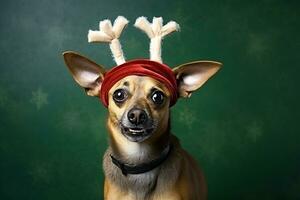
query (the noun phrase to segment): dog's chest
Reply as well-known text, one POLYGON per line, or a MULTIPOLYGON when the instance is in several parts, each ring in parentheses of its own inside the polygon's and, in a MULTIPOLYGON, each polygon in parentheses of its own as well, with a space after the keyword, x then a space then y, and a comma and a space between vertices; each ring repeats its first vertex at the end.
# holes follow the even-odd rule
POLYGON ((158 169, 157 169, 141 174, 135 174, 137 175, 131 174, 132 175, 123 176, 123 181, 127 183, 133 191, 143 191, 146 193, 147 193, 154 189, 155 186, 157 181, 157 173, 158 169))
POLYGON ((107 159, 105 159, 103 164, 105 175, 107 179, 108 179, 119 188, 133 196, 133 199, 146 199, 146 198, 155 188, 157 182, 158 176, 159 168, 150 171, 142 174, 133 174, 123 175, 120 169, 114 165, 112 164, 110 160, 105 161, 107 159))

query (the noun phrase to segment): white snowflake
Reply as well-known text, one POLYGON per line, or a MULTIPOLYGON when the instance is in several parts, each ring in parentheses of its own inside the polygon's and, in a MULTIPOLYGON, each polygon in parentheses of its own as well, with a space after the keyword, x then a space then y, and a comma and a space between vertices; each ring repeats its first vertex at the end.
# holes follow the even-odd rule
POLYGON ((82 120, 80 118, 81 115, 80 112, 71 110, 66 112, 62 115, 62 120, 61 118, 60 125, 61 125, 68 130, 71 131, 79 129, 82 127, 82 120))
MULTIPOLYGON (((177 5, 173 12, 171 16, 177 23, 183 27, 185 31, 190 32, 188 31, 192 31, 192 27, 188 26, 191 24, 192 19, 191 15, 187 14, 189 13, 183 9, 183 7, 182 3, 177 3, 177 5)), ((180 38, 180 35, 179 36, 180 38)))
POLYGON ((35 163, 32 167, 29 173, 32 177, 34 183, 38 184, 45 183, 49 183, 51 178, 49 171, 49 170, 51 167, 52 166, 48 163, 35 163))
POLYGON ((179 121, 183 123, 190 129, 192 128, 192 126, 196 120, 196 116, 194 112, 191 111, 188 107, 184 107, 182 111, 179 114, 179 121))
POLYGON ((42 88, 38 88, 36 91, 32 91, 32 96, 30 100, 30 102, 36 106, 37 110, 39 110, 44 106, 48 104, 48 94, 45 92, 44 92, 42 88))
POLYGON ((63 31, 65 30, 59 26, 50 26, 52 27, 48 27, 48 30, 46 34, 48 44, 51 46, 54 46, 60 48, 62 47, 64 42, 69 39, 73 35, 71 34, 67 34, 63 31))
POLYGON ((263 131, 262 122, 255 121, 251 123, 246 129, 247 133, 247 137, 253 141, 253 142, 257 142, 258 139, 263 135, 263 131))
POLYGON ((199 145, 201 149, 201 153, 211 162, 213 162, 217 160, 222 158, 222 155, 224 147, 227 141, 226 140, 226 132, 222 126, 221 125, 221 124, 216 121, 212 122, 206 121, 203 125, 200 130, 201 130, 201 134, 200 139, 199 138, 200 143, 199 145))
POLYGON ((250 34, 249 37, 249 41, 247 49, 248 56, 249 55, 258 59, 262 59, 265 54, 266 56, 266 52, 268 49, 269 48, 266 40, 263 36, 255 34, 250 34))

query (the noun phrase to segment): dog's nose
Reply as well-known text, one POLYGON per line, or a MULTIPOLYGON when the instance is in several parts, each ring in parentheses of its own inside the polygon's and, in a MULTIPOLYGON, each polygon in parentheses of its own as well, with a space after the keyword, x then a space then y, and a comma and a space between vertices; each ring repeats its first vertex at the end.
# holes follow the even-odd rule
POLYGON ((128 119, 131 123, 135 125, 139 125, 144 124, 147 120, 148 119, 147 116, 146 112, 143 110, 135 108, 134 108, 130 110, 127 115, 128 119))

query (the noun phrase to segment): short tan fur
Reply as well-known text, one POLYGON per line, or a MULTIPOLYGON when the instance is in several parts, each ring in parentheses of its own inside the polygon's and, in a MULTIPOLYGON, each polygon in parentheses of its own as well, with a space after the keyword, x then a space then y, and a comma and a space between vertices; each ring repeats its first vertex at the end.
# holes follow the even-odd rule
MULTIPOLYGON (((120 80, 110 89, 109 94, 108 114, 107 127, 109 131, 110 144, 103 158, 103 165, 105 176, 104 198, 108 200, 198 200, 206 199, 207 195, 206 185, 204 175, 194 159, 182 148, 178 140, 170 131, 170 94, 167 88, 161 83, 151 77, 131 75, 120 80), (160 156, 171 144, 172 148, 170 154, 163 163, 151 170, 144 173, 123 175, 119 168, 113 164, 110 156, 112 155, 125 163, 136 165, 148 162, 160 156), (133 123, 139 127, 143 127, 143 130, 139 129, 130 128, 133 123), (141 131, 148 134, 141 135, 141 131)), ((65 62, 74 79, 80 86, 84 88, 87 94, 91 96, 98 96, 105 73, 105 69, 101 66, 83 56, 71 51, 64 53, 65 62)), ((193 92, 198 89, 213 75, 220 69, 221 63, 210 61, 197 61, 179 66, 173 69, 176 78, 178 83, 178 94, 183 98, 190 97, 193 92)))

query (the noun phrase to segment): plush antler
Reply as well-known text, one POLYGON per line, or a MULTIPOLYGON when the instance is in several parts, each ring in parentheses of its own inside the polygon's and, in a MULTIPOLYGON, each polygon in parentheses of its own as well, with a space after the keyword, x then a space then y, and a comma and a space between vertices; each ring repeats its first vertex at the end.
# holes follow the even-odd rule
POLYGON ((154 17, 152 23, 152 24, 144 17, 141 17, 137 18, 135 23, 134 26, 140 29, 146 33, 150 39, 150 60, 153 60, 162 63, 161 52, 161 42, 164 37, 165 36, 171 33, 180 29, 179 25, 176 22, 172 21, 168 22, 167 24, 163 26, 163 21, 162 17, 154 17))
POLYGON ((114 22, 114 24, 112 27, 111 21, 107 19, 99 22, 99 31, 97 31, 89 30, 88 37, 88 42, 106 42, 110 43, 110 48, 112 52, 115 62, 119 65, 125 63, 125 60, 120 42, 119 43, 119 38, 124 28, 128 23, 128 21, 125 17, 121 16, 118 16, 114 22))

